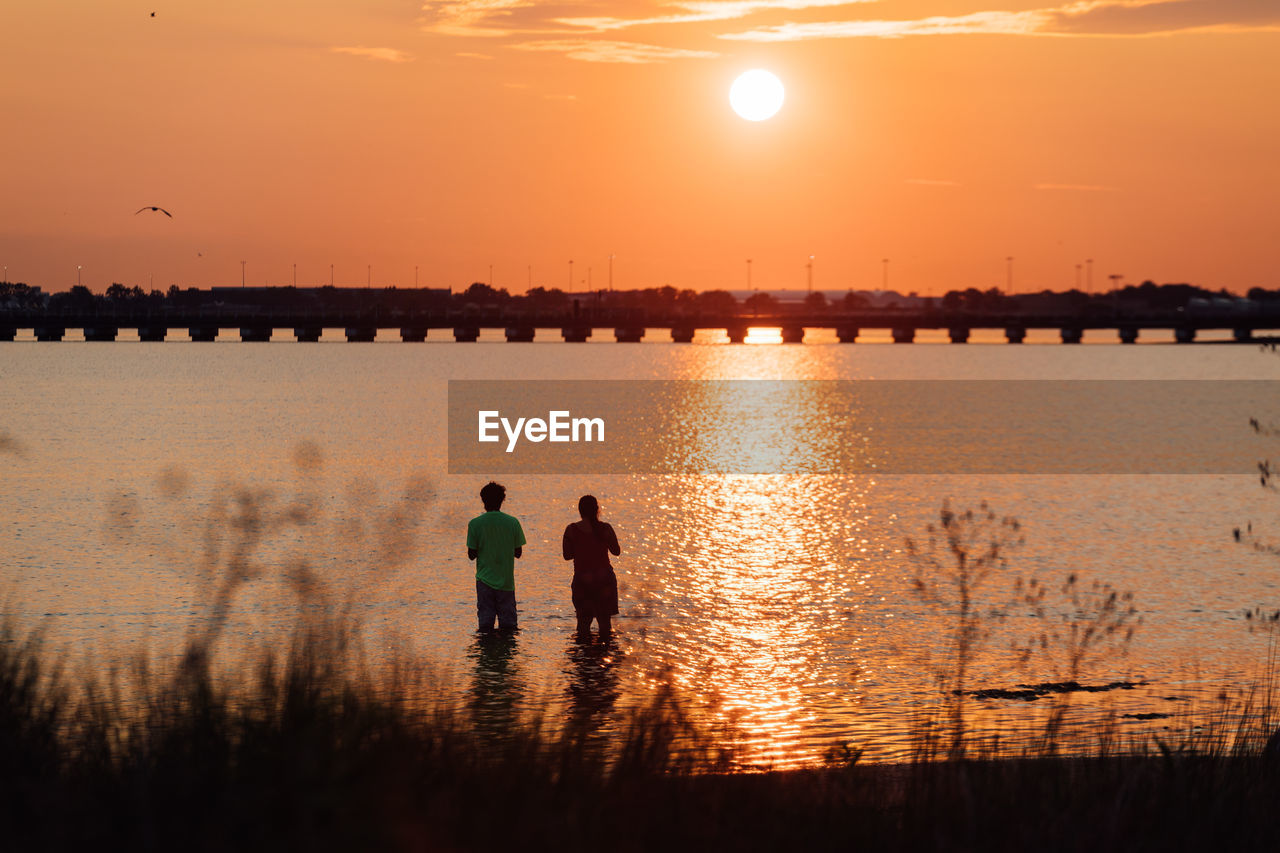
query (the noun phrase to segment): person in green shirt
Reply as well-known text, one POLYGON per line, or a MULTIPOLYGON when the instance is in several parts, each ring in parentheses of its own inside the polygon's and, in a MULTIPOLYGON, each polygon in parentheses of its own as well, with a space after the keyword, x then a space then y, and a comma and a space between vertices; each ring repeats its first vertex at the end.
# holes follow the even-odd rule
POLYGON ((480 491, 481 500, 485 509, 484 513, 470 520, 467 531, 468 559, 476 562, 477 613, 480 632, 492 632, 496 617, 500 631, 514 631, 517 627, 517 618, 514 577, 514 560, 522 556, 522 547, 526 541, 521 525, 516 518, 500 511, 506 495, 505 487, 495 482, 489 482, 480 491))

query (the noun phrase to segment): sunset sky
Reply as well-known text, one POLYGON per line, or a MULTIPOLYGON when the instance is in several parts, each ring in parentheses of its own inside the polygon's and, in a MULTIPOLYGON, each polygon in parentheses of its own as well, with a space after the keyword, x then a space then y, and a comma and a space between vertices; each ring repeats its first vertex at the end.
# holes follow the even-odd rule
POLYGON ((316 285, 340 285, 413 286, 463 287, 477 280, 508 288, 606 286, 612 254, 614 287, 744 288, 749 257, 755 286, 804 288, 811 254, 816 288, 878 288, 888 257, 890 287, 927 295, 955 288, 1003 286, 1012 255, 1015 290, 1071 287, 1077 264, 1092 257, 1095 290, 1112 275, 1219 288, 1280 287, 1280 2, 1269 0, 862 0, 564 0, 305 0, 13 0, 0 8, 0 259, 10 279, 61 291, 82 282, 99 293, 113 281, 153 288, 240 284, 275 284, 316 285), (786 86, 786 102, 774 119, 752 123, 733 114, 727 94, 736 76, 754 67, 772 70, 786 86))

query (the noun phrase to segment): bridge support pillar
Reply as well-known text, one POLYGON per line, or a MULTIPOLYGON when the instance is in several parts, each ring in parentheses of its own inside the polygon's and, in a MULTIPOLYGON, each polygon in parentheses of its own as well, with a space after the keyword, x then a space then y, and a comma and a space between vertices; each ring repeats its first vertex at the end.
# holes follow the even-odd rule
POLYGON ((156 326, 140 326, 137 331, 141 342, 163 342, 167 335, 169 329, 161 324, 156 326))
POLYGON ((530 326, 518 326, 516 327, 507 327, 505 330, 505 337, 507 342, 533 342, 535 335, 535 328, 530 326))
POLYGON ((319 341, 323 330, 319 327, 298 327, 294 329, 295 339, 299 342, 315 343, 319 341))
POLYGON ((842 343, 855 343, 860 333, 860 328, 851 326, 841 326, 837 328, 837 334, 838 340, 842 343))
POLYGON ((366 343, 375 341, 377 330, 375 327, 349 327, 344 330, 348 342, 357 342, 366 343))
POLYGON ((671 329, 671 333, 672 341, 678 343, 691 343, 695 333, 694 327, 676 326, 671 329))
POLYGON ((1245 343, 1249 342, 1253 340, 1253 328, 1235 328, 1233 331, 1233 338, 1236 342, 1245 343))
POLYGON ((1174 330, 1175 334, 1175 341, 1178 343, 1190 343, 1194 341, 1196 333, 1196 329, 1189 327, 1182 327, 1174 330))
POLYGON ((409 327, 402 327, 400 330, 400 335, 402 342, 416 343, 420 343, 425 341, 428 335, 428 329, 424 327, 414 326, 409 327))
POLYGON ((951 343, 967 343, 970 336, 970 329, 963 327, 950 328, 948 332, 951 343))
POLYGON ((744 343, 748 328, 746 325, 733 325, 726 327, 726 332, 731 343, 744 343))
POLYGON ((16 338, 17 328, 10 326, 0 326, 0 341, 11 342, 16 338))
POLYGON ((644 336, 646 329, 643 327, 619 327, 615 329, 615 341, 622 343, 639 343, 644 336))
POLYGON ((96 326, 92 327, 85 327, 83 330, 85 340, 89 342, 110 342, 116 339, 118 332, 118 328, 110 326, 96 326))
POLYGON ((1133 344, 1137 341, 1139 334, 1138 328, 1131 326, 1120 326, 1118 332, 1120 342, 1124 344, 1133 344))
POLYGON ((592 330, 589 326, 567 326, 562 328, 562 337, 565 342, 584 343, 591 336, 592 330))
POLYGON ((783 343, 803 343, 805 332, 805 328, 802 326, 790 325, 792 326, 784 326, 781 331, 781 335, 783 343))
POLYGON ((58 326, 37 326, 34 330, 37 341, 48 342, 61 341, 65 333, 65 328, 58 326))
POLYGON ((456 342, 476 342, 479 336, 480 330, 478 326, 460 326, 453 329, 453 335, 456 342))
POLYGON ((219 332, 219 327, 212 327, 202 326, 200 327, 191 327, 189 330, 189 336, 193 342, 211 342, 215 341, 219 332))
POLYGON ((270 342, 272 331, 271 327, 256 327, 242 327, 240 330, 241 341, 253 343, 270 342))
POLYGON ((1060 330, 1060 335, 1062 343, 1067 344, 1081 344, 1083 336, 1083 329, 1076 327, 1065 327, 1060 330))
POLYGON ((892 329, 892 339, 894 343, 913 343, 915 337, 916 329, 911 327, 901 327, 892 329))
POLYGON ((1024 342, 1026 335, 1026 328, 1018 326, 1011 326, 1005 328, 1005 335, 1008 343, 1016 344, 1020 344, 1024 342))

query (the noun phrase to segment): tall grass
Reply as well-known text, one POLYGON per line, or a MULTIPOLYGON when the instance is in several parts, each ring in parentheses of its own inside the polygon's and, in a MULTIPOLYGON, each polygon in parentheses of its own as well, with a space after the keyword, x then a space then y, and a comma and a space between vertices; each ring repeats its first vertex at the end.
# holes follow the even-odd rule
POLYGON ((110 683, 76 684, 36 636, 19 636, 9 622, 0 627, 0 837, 6 850, 122 849, 187 850, 299 849, 329 850, 592 849, 650 850, 659 848, 774 849, 831 845, 893 849, 1270 849, 1280 828, 1280 767, 1264 754, 1262 731, 1198 737, 1137 752, 1104 741, 1090 757, 1032 756, 991 761, 971 749, 964 760, 864 767, 852 753, 824 768, 780 773, 725 773, 725 759, 681 712, 681 698, 669 688, 629 719, 605 748, 586 745, 587 731, 521 717, 499 738, 432 691, 431 674, 404 666, 376 674, 336 666, 333 639, 302 631, 296 644, 277 658, 266 654, 242 684, 222 684, 203 670, 180 667, 138 675, 145 695, 114 692, 110 683))

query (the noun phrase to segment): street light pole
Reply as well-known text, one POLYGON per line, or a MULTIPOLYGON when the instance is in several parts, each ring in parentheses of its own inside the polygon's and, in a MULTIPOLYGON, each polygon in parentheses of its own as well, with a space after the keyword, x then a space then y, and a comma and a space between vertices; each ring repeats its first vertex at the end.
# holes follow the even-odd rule
POLYGON ((1006 289, 1007 293, 1011 295, 1013 292, 1013 262, 1014 258, 1011 256, 1006 257, 1007 267, 1007 284, 1006 289))
POLYGON ((883 270, 882 281, 882 290, 887 292, 889 288, 889 259, 885 257, 882 261, 883 270))
POLYGON ((569 262, 569 283, 568 288, 570 293, 574 292, 573 291, 573 261, 572 258, 569 262))
POLYGON ((808 292, 811 296, 813 292, 813 264, 814 256, 810 254, 807 265, 807 278, 808 292))
POLYGON ((81 265, 77 265, 77 287, 81 286, 81 273, 82 267, 81 265))
POLYGON ((331 274, 330 279, 330 287, 334 287, 334 264, 330 263, 330 268, 331 274))
POLYGON ((242 268, 242 290, 245 286, 245 269, 246 261, 242 260, 241 262, 242 268))
POLYGON ((1086 292, 1091 292, 1092 286, 1092 269, 1093 259, 1089 257, 1086 261, 1086 292))

